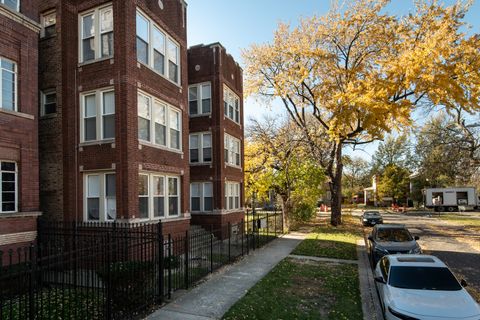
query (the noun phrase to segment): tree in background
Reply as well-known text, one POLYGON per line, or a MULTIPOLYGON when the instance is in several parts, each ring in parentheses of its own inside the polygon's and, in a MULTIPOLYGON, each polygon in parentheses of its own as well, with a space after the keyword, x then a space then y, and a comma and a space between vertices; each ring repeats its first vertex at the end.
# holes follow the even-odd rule
POLYGON ((325 17, 303 18, 295 29, 283 23, 279 25, 272 43, 252 46, 244 55, 246 66, 246 94, 254 94, 267 100, 280 99, 292 122, 297 126, 311 154, 328 176, 332 201, 331 225, 341 224, 342 179, 343 175, 343 150, 346 145, 355 146, 383 138, 384 134, 392 130, 412 126, 411 112, 422 102, 449 107, 455 104, 462 105, 468 110, 479 110, 480 80, 480 39, 476 37, 467 37, 462 33, 463 19, 469 7, 468 3, 459 2, 449 7, 443 7, 435 1, 415 1, 415 11, 403 18, 384 13, 388 0, 358 0, 349 3, 348 7, 335 6, 325 17))
POLYGON ((351 201, 356 194, 363 192, 363 188, 368 187, 370 183, 369 164, 366 160, 360 157, 356 157, 344 156, 343 163, 344 161, 344 175, 342 180, 343 184, 343 194, 351 201))
POLYGON ((387 167, 391 165, 396 165, 405 168, 413 168, 414 164, 412 152, 411 153, 412 146, 406 133, 397 136, 389 135, 379 145, 372 158, 372 172, 376 174, 381 174, 385 169, 387 167))
POLYGON ((254 192, 258 194, 260 198, 266 198, 269 191, 273 190, 281 200, 284 213, 284 225, 289 228, 291 220, 307 220, 313 216, 315 212, 316 203, 322 192, 321 187, 324 183, 325 179, 324 171, 305 149, 298 134, 298 129, 291 122, 280 119, 266 118, 262 121, 252 120, 247 130, 247 135, 245 151, 245 169, 246 193, 250 198, 254 192))
POLYGON ((393 203, 397 204, 400 199, 400 202, 406 203, 408 196, 409 192, 410 172, 405 168, 400 167, 394 164, 386 166, 381 176, 377 185, 377 189, 378 193, 381 198, 386 197, 393 197, 393 203))

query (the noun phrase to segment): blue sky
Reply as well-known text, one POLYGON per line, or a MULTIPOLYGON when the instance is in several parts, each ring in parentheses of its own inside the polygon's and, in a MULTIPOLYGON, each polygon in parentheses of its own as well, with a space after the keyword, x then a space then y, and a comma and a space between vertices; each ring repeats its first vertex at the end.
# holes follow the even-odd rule
MULTIPOLYGON (((321 15, 325 14, 329 9, 331 0, 236 0, 188 0, 188 40, 189 46, 202 43, 206 44, 216 42, 220 42, 235 59, 242 65, 241 50, 248 48, 251 44, 270 42, 277 25, 281 21, 295 25, 300 17, 307 17, 314 14, 321 15)), ((245 119, 247 123, 250 117, 258 118, 265 114, 272 112, 252 99, 247 99, 245 103, 245 119)), ((471 32, 480 34, 480 0, 476 0, 465 19, 472 27, 471 32)), ((402 15, 408 12, 413 7, 412 0, 392 0, 387 10, 391 13, 402 15)), ((359 151, 354 154, 367 158, 376 148, 375 144, 365 148, 366 153, 359 151)), ((441 3, 450 4, 456 0, 440 0, 441 3)), ((278 105, 274 109, 281 110, 278 105)))

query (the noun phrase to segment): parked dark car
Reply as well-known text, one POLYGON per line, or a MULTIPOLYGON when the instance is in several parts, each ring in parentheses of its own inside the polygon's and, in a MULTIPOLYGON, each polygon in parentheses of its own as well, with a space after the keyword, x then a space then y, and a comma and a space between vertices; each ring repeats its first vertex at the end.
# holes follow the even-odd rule
POLYGON ((361 217, 362 222, 363 226, 372 226, 383 223, 383 219, 379 211, 365 211, 361 217))
POLYGON ((416 240, 420 240, 418 236, 413 237, 407 228, 402 224, 380 224, 374 226, 371 234, 368 238, 370 245, 370 256, 374 267, 383 256, 391 254, 421 254, 422 251, 416 240))

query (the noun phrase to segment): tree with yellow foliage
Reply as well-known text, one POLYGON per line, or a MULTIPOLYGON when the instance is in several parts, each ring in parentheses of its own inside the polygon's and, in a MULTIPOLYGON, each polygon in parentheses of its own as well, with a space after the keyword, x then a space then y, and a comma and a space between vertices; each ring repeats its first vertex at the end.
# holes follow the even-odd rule
POLYGON ((341 224, 342 152, 347 145, 353 147, 383 138, 385 133, 412 126, 412 110, 424 104, 449 106, 460 105, 468 112, 479 110, 480 84, 480 36, 467 37, 462 31, 464 16, 470 6, 469 2, 460 1, 454 5, 445 7, 434 0, 416 0, 414 12, 404 17, 390 15, 384 12, 389 0, 356 0, 344 8, 336 4, 326 16, 301 19, 299 25, 293 28, 286 24, 280 24, 271 43, 251 46, 244 54, 246 65, 247 94, 263 97, 267 100, 280 99, 292 120, 302 132, 304 140, 311 152, 323 167, 329 179, 332 202, 331 225, 341 224))

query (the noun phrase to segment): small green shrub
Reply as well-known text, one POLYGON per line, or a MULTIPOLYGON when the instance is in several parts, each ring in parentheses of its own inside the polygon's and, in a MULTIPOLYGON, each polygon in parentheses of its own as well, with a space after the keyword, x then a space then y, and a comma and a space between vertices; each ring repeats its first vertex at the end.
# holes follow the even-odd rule
POLYGON ((309 221, 315 217, 316 212, 316 208, 314 204, 306 203, 300 203, 296 205, 295 206, 292 213, 292 220, 296 222, 305 222, 309 221))

